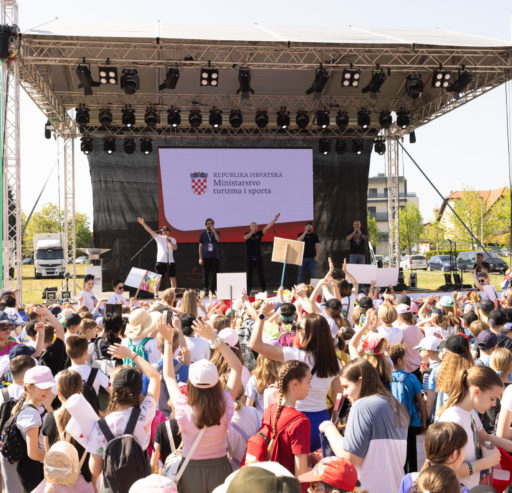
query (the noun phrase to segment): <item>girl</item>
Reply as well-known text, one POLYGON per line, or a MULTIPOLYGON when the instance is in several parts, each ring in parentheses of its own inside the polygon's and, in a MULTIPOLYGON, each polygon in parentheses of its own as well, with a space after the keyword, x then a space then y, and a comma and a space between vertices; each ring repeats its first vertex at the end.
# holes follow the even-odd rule
POLYGON ((18 344, 15 339, 11 336, 12 330, 13 332, 15 328, 15 324, 14 319, 12 319, 4 312, 0 312, 0 356, 8 355, 10 351, 14 346, 18 344))
POLYGON ((162 294, 162 300, 165 305, 170 309, 173 309, 175 304, 176 298, 176 292, 175 288, 167 288, 162 294))
MULTIPOLYGON (((458 471, 464 460, 465 456, 465 447, 468 441, 467 434, 461 426, 455 423, 447 422, 439 422, 431 425, 427 430, 424 441, 425 457, 426 461, 419 473, 434 465, 445 465, 451 468, 454 472, 458 471)), ((400 487, 399 493, 409 493, 417 481, 418 473, 408 473, 402 480, 400 487)), ((469 490, 464 486, 460 486, 457 493, 468 493, 469 490)))
POLYGON ((480 471, 487 469, 496 465, 500 462, 500 453, 497 447, 501 447, 512 452, 512 441, 488 434, 484 429, 477 413, 484 413, 495 404, 496 400, 501 394, 503 387, 502 381, 495 371, 488 367, 482 366, 474 366, 467 370, 461 370, 454 380, 451 393, 441 412, 439 421, 446 421, 458 423, 464 428, 468 437, 468 442, 465 448, 466 462, 459 468, 458 475, 465 486, 469 489, 478 485, 480 481, 480 471), (493 449, 489 450, 483 445, 487 441, 494 445, 493 449))
POLYGON ((377 315, 380 322, 381 323, 377 330, 380 335, 385 338, 389 345, 392 344, 401 344, 403 337, 402 330, 398 327, 393 325, 397 318, 397 313, 394 307, 388 303, 383 303, 378 309, 377 315))
POLYGON ((174 375, 172 347, 173 328, 160 321, 159 329, 166 340, 164 352, 164 363, 163 374, 175 411, 175 417, 179 425, 184 445, 183 456, 187 457, 194 443, 199 439, 199 446, 194 452, 188 465, 180 479, 178 486, 180 493, 211 493, 233 471, 226 454, 228 428, 234 412, 234 400, 238 395, 241 381, 242 363, 230 348, 226 345, 209 324, 195 322, 193 328, 200 336, 210 340, 213 348, 218 349, 231 369, 225 389, 219 379, 217 369, 213 363, 204 359, 190 365, 186 397, 182 393, 174 375))
POLYGON ((333 385, 333 392, 336 396, 341 390, 338 374, 339 374, 340 365, 337 359, 333 339, 326 319, 318 314, 308 314, 303 320, 299 333, 301 340, 300 347, 278 347, 263 342, 262 337, 264 322, 273 312, 274 303, 265 302, 262 307, 250 341, 250 348, 268 358, 278 361, 298 360, 307 364, 313 374, 311 389, 305 399, 299 399, 297 403, 297 410, 303 412, 309 419, 311 423, 311 450, 317 450, 320 446, 320 440, 317 426, 328 417, 326 397, 330 386, 333 385))
POLYGON ((272 360, 260 354, 257 358, 257 365, 247 384, 245 394, 247 398, 246 402, 248 406, 255 406, 258 411, 262 415, 264 411, 264 401, 263 394, 266 389, 277 384, 278 377, 278 373, 281 366, 280 362, 272 360))
POLYGON ((94 275, 87 274, 84 278, 84 289, 79 293, 78 297, 80 306, 86 306, 89 312, 93 312, 98 302, 95 296, 93 291, 94 285, 94 275))
POLYGON ((406 355, 407 359, 405 370, 408 373, 414 373, 421 382, 422 380, 420 369, 422 358, 417 348, 418 345, 423 338, 423 332, 416 325, 410 307, 406 304, 400 304, 396 307, 397 315, 397 322, 398 326, 402 332, 403 342, 407 347, 406 355))
POLYGON ((512 382, 512 355, 508 349, 503 348, 499 348, 495 350, 491 356, 491 368, 501 375, 501 379, 505 387, 505 389, 502 396, 499 415, 496 427, 496 432, 497 436, 503 437, 508 439, 512 439, 512 385, 509 384, 512 382))
POLYGON ((417 493, 457 493, 461 492, 458 479, 454 471, 450 468, 443 465, 436 465, 423 471, 418 478, 417 489, 417 493))
POLYGON ((196 319, 198 315, 198 301, 196 291, 189 289, 183 293, 182 302, 180 309, 181 313, 188 313, 192 314, 196 319))
POLYGON ((403 466, 406 459, 407 437, 409 420, 407 411, 391 394, 389 390, 383 386, 373 366, 361 357, 350 362, 341 370, 340 378, 344 396, 348 398, 352 405, 343 438, 331 420, 321 423, 320 431, 324 432, 336 456, 346 459, 356 466, 361 487, 373 493, 386 493, 398 491, 403 474, 403 466))

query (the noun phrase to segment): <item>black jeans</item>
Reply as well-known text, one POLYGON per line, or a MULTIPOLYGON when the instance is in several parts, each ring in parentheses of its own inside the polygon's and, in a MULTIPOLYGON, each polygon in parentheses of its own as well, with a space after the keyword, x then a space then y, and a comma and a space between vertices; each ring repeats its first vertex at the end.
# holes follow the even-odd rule
POLYGON ((262 291, 266 291, 266 285, 263 266, 263 261, 261 255, 255 257, 247 256, 247 294, 250 294, 252 287, 252 283, 253 271, 255 267, 256 269, 262 291))
POLYGON ((219 259, 215 258, 203 258, 203 286, 205 290, 209 290, 215 293, 217 284, 217 275, 219 268, 219 259))
POLYGON ((417 471, 417 451, 416 436, 420 433, 421 429, 420 427, 411 427, 411 425, 408 429, 407 440, 407 449, 406 462, 404 466, 404 470, 406 474, 417 471))

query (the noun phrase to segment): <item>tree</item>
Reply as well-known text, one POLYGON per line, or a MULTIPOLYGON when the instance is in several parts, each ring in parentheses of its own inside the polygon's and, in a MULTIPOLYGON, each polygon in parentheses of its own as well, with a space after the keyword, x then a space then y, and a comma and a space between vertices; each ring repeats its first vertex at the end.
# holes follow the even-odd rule
POLYGON ((442 224, 438 221, 435 220, 430 223, 424 226, 423 236, 426 240, 435 245, 435 250, 438 251, 440 250, 446 234, 445 229, 442 224))
POLYGON ((368 212, 367 219, 367 228, 369 239, 374 249, 375 249, 380 240, 381 234, 380 230, 378 229, 377 222, 375 217, 372 218, 368 212))
POLYGON ((510 191, 508 188, 503 196, 496 202, 488 212, 485 218, 489 231, 489 236, 486 240, 486 242, 491 242, 503 246, 510 244, 511 214, 511 198, 510 191))
POLYGON ((423 219, 417 205, 412 202, 408 202, 405 207, 400 209, 399 220, 400 247, 407 249, 408 253, 411 254, 412 247, 417 244, 423 232, 423 219))

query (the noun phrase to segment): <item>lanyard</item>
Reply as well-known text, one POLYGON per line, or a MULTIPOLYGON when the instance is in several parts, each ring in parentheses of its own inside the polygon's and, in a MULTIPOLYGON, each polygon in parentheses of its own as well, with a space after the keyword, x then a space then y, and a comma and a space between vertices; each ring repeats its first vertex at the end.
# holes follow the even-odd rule
POLYGON ((209 231, 208 230, 206 231, 208 236, 209 242, 209 243, 213 243, 213 239, 215 239, 215 237, 213 234, 213 238, 212 240, 212 236, 211 236, 209 231))

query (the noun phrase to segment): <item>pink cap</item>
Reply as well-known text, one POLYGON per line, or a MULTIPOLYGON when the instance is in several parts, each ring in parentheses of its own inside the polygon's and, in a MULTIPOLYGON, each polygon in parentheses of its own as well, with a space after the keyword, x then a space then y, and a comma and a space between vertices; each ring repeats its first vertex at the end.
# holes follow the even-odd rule
POLYGON ((233 347, 237 345, 239 341, 238 336, 236 331, 230 328, 223 328, 218 334, 219 338, 226 344, 231 347, 233 347))
POLYGON ((32 384, 36 385, 39 389, 47 389, 53 387, 55 383, 51 370, 45 366, 36 366, 26 371, 24 375, 24 384, 32 384))
POLYGON ((164 476, 156 474, 152 474, 148 476, 139 480, 132 484, 130 488, 129 493, 174 493, 178 493, 176 486, 173 481, 164 476))
POLYGON ((419 309, 417 304, 416 302, 412 302, 410 306, 410 312, 413 313, 418 313, 419 309))
POLYGON ((396 308, 397 313, 400 314, 411 313, 411 307, 410 307, 406 304, 399 304, 396 308))

